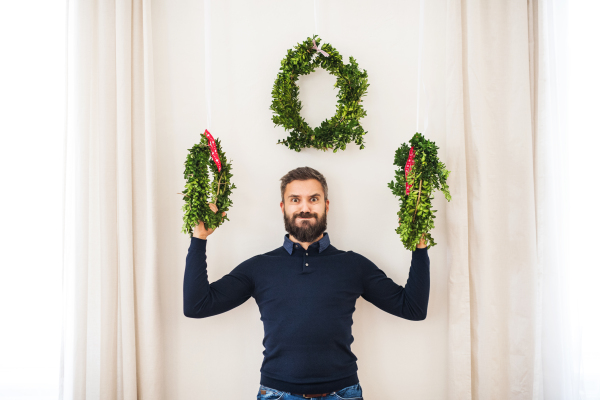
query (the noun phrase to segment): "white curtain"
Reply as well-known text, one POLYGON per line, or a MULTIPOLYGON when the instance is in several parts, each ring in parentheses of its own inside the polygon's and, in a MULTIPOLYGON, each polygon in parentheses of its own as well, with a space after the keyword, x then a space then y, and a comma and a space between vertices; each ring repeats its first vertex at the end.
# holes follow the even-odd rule
POLYGON ((448 206, 450 284, 449 289, 449 399, 588 399, 580 386, 580 328, 573 282, 573 266, 569 256, 567 219, 569 215, 569 171, 567 167, 566 90, 566 0, 541 0, 494 2, 467 0, 449 0, 447 20, 447 97, 448 167, 453 173, 453 200, 448 206))
POLYGON ((150 0, 116 1, 94 1, 72 0, 69 5, 68 58, 68 114, 66 144, 64 282, 65 299, 63 345, 61 372, 61 399, 162 399, 162 374, 157 280, 156 181, 156 149, 155 140, 152 38, 150 0))
POLYGON ((540 317, 537 324, 536 340, 541 351, 541 370, 535 370, 543 382, 539 398, 550 400, 583 400, 579 385, 580 343, 578 339, 580 330, 572 288, 573 261, 569 255, 567 218, 570 210, 568 192, 570 186, 567 152, 568 145, 566 116, 567 104, 566 88, 567 28, 567 0, 529 0, 530 40, 530 69, 533 118, 536 206, 538 268, 540 293, 539 306, 540 317))
POLYGON ((448 204, 448 235, 450 276, 449 297, 449 399, 541 399, 541 293, 540 280, 542 273, 538 264, 538 209, 541 199, 535 195, 539 177, 535 143, 544 142, 546 132, 537 130, 532 92, 537 82, 531 71, 531 46, 535 45, 537 37, 530 37, 531 9, 526 2, 497 2, 449 0, 447 20, 447 120, 448 168, 455 173, 450 185, 453 189, 453 201, 448 204))
POLYGON ((447 150, 453 200, 448 205, 448 236, 450 277, 449 288, 449 399, 532 399, 539 395, 539 351, 536 340, 538 287, 534 160, 529 67, 528 10, 526 2, 449 0, 447 22, 447 150))

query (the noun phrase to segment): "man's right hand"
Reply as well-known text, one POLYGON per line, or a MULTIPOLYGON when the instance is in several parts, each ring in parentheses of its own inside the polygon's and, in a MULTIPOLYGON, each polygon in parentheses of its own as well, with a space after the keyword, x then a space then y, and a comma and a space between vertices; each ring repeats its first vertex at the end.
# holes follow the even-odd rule
MULTIPOLYGON (((193 237, 195 237, 201 239, 206 240, 208 236, 214 232, 214 228, 208 229, 205 228, 204 223, 203 221, 198 221, 198 225, 195 226, 193 233, 193 237)), ((209 206, 212 211, 216 213, 218 210, 217 206, 213 203, 209 203, 209 206)), ((223 212, 222 215, 225 216, 227 212, 223 212)))
MULTIPOLYGON (((426 241, 425 238, 425 232, 423 232, 420 242, 417 246, 417 248, 423 248, 427 247, 426 241)), ((399 225, 401 225, 401 218, 399 218, 399 225)))

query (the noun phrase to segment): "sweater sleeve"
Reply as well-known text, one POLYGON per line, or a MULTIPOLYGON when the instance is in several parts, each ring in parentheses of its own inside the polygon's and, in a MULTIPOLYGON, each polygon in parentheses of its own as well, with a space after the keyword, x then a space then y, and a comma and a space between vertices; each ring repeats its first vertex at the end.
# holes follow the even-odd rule
POLYGON ((206 248, 207 240, 192 237, 186 260, 183 289, 184 301, 184 315, 191 318, 205 318, 226 312, 242 304, 251 297, 254 288, 249 259, 240 264, 229 273, 218 280, 209 284, 208 280, 206 256, 206 248))
POLYGON ((412 259, 408 279, 405 287, 398 285, 373 263, 366 258, 363 267, 363 292, 362 297, 384 311, 396 316, 415 321, 426 319, 430 288, 430 262, 426 248, 416 249, 412 254, 412 259))

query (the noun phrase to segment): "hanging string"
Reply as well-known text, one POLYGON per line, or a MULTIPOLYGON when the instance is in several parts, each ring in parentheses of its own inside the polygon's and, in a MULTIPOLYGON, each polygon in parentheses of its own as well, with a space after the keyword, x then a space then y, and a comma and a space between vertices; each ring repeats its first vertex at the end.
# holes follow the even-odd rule
POLYGON ((211 129, 211 78, 212 74, 211 67, 211 28, 210 24, 211 20, 210 15, 210 0, 204 0, 204 27, 205 55, 205 94, 207 117, 207 122, 206 129, 211 129))
MULTIPOLYGON (((418 55, 418 65, 417 88, 417 110, 416 131, 419 132, 420 112, 420 91, 422 85, 424 89, 424 84, 421 78, 423 45, 424 35, 424 6, 425 0, 420 0, 419 30, 418 55)), ((423 132, 427 128, 428 118, 426 117, 425 125, 423 132)))
POLYGON ((318 28, 317 11, 317 0, 314 0, 314 14, 315 30, 315 34, 318 35, 318 28))

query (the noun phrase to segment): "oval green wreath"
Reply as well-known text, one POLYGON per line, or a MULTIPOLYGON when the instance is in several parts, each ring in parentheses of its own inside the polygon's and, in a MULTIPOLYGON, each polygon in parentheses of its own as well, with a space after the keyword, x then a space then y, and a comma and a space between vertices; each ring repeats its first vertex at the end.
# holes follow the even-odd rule
POLYGON ((221 212, 226 212, 232 204, 230 197, 232 189, 237 188, 231 181, 231 171, 232 167, 221 148, 220 140, 215 138, 216 149, 221 163, 220 173, 216 164, 211 159, 211 154, 208 139, 201 133, 201 141, 190 149, 185 162, 184 176, 187 182, 182 192, 185 203, 182 209, 185 213, 183 218, 184 222, 182 233, 188 233, 192 238, 194 228, 201 219, 207 229, 215 228, 221 225, 225 220, 229 220, 227 216, 223 216, 221 212), (208 197, 210 193, 211 202, 216 204, 219 211, 215 213, 210 209, 208 197), (209 182, 209 167, 213 175, 213 180, 209 182))
POLYGON ((341 56, 337 50, 327 43, 319 47, 320 39, 316 35, 288 50, 287 56, 281 61, 281 67, 274 84, 272 92, 273 101, 270 108, 274 113, 272 120, 276 125, 283 126, 286 131, 291 131, 288 137, 283 140, 278 140, 277 144, 283 144, 289 148, 298 152, 303 148, 313 147, 325 151, 333 149, 334 154, 338 149, 345 150, 347 144, 354 141, 362 150, 364 146, 363 137, 366 133, 360 124, 359 119, 367 115, 361 103, 361 97, 366 94, 367 86, 367 72, 359 70, 358 65, 353 57, 349 57, 349 64, 344 64, 341 56), (331 118, 326 120, 313 130, 300 115, 301 103, 298 98, 299 88, 296 82, 300 75, 306 75, 314 72, 317 67, 321 67, 338 78, 334 87, 339 88, 336 114, 331 118))
POLYGON ((439 161, 437 153, 439 147, 433 142, 426 139, 422 134, 417 132, 409 141, 410 145, 403 143, 395 152, 394 165, 399 167, 395 172, 395 181, 391 181, 388 185, 394 195, 400 198, 401 207, 397 214, 400 219, 401 223, 396 229, 406 249, 414 251, 424 233, 429 249, 437 244, 429 232, 435 227, 433 219, 437 217, 433 214, 438 210, 431 210, 433 197, 432 193, 434 188, 442 191, 447 201, 452 199, 446 182, 450 172, 446 168, 445 164, 439 161), (406 175, 405 170, 411 147, 413 147, 414 164, 406 175), (411 186, 406 194, 407 184, 411 186))

